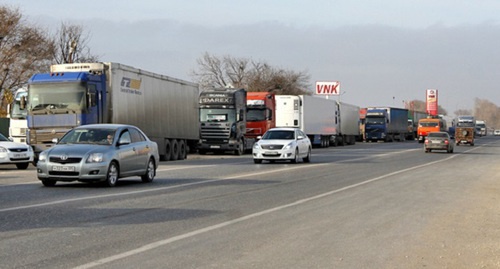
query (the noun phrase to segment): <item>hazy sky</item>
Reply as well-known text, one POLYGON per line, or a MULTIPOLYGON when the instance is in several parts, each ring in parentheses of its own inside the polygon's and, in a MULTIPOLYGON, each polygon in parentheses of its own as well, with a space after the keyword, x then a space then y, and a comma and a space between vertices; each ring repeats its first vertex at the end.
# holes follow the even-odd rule
POLYGON ((272 66, 297 71, 304 71, 311 75, 311 91, 316 81, 341 81, 342 101, 361 106, 403 106, 403 101, 416 99, 424 101, 426 89, 439 89, 439 103, 451 114, 458 109, 473 109, 475 98, 486 99, 500 106, 500 95, 496 93, 500 88, 500 0, 424 0, 420 1, 388 0, 339 1, 335 0, 264 0, 242 1, 234 0, 144 1, 91 0, 81 1, 43 0, 1 0, 1 4, 19 8, 27 21, 55 33, 62 22, 80 25, 91 34, 91 53, 101 56, 102 61, 118 62, 169 76, 192 81, 190 71, 197 68, 196 60, 206 52, 220 56, 226 55, 266 62, 272 66))

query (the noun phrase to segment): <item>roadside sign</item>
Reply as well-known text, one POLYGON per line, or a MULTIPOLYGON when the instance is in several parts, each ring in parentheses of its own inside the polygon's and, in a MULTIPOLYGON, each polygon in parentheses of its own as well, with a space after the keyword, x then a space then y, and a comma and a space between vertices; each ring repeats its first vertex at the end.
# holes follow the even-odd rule
POLYGON ((316 88, 315 93, 318 95, 339 95, 340 93, 340 82, 338 81, 330 81, 328 82, 316 82, 316 88))

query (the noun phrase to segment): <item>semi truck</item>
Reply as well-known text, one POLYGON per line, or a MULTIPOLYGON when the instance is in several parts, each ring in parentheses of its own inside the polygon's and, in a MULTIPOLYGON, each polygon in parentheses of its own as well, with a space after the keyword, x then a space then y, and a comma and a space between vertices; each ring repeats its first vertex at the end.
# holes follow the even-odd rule
POLYGON ((247 92, 247 101, 246 132, 245 136, 249 139, 257 139, 257 137, 261 136, 268 130, 276 126, 276 122, 275 113, 276 107, 275 94, 267 92, 247 92))
POLYGON ((374 142, 378 141, 391 142, 395 140, 404 141, 407 135, 408 129, 408 110, 406 109, 390 107, 369 107, 367 110, 365 120, 365 141, 370 141, 374 142))
POLYGON ((445 120, 442 118, 438 116, 429 116, 426 118, 420 119, 418 122, 418 126, 417 130, 418 134, 418 141, 419 143, 423 143, 429 132, 448 132, 447 124, 445 120))
POLYGON ((10 104, 8 106, 9 130, 9 137, 13 142, 22 143, 26 143, 26 131, 28 127, 27 122, 27 110, 26 108, 28 91, 26 87, 18 89, 14 94, 14 101, 10 104))
POLYGON ((480 136, 479 137, 488 135, 487 134, 487 131, 486 122, 482 120, 476 120, 476 125, 475 127, 476 131, 476 135, 480 136))
POLYGON ((245 89, 223 88, 225 89, 212 89, 202 91, 199 96, 199 127, 200 139, 198 145, 198 152, 205 155, 207 152, 220 153, 230 151, 237 155, 242 155, 245 151, 250 150, 254 143, 254 139, 246 137, 247 109, 247 93, 245 89))
POLYGON ((54 139, 59 139, 71 128, 81 125, 99 123, 118 123, 135 125, 144 131, 152 141, 157 142, 161 161, 185 159, 188 151, 193 152, 199 139, 198 122, 198 107, 197 100, 199 93, 198 84, 158 74, 117 63, 109 62, 99 63, 80 63, 52 65, 49 73, 34 74, 28 82, 28 101, 27 118, 28 122, 27 141, 33 147, 36 157, 42 151, 53 145, 54 139))
MULTIPOLYGON (((289 127, 300 128, 309 138, 313 146, 322 147, 328 147, 336 144, 339 127, 339 116, 338 107, 335 100, 315 97, 306 95, 276 95, 276 127, 289 127)), ((359 118, 359 110, 357 116, 359 118)))

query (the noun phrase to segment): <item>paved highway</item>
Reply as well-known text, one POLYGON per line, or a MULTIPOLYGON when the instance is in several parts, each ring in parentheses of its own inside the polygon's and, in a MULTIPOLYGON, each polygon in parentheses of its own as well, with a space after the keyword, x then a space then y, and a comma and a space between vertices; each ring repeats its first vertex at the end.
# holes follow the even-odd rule
MULTIPOLYGON (((122 179, 114 189, 93 184, 73 183, 59 183, 54 187, 46 188, 37 180, 34 166, 23 172, 9 166, 0 166, 0 268, 326 268, 404 268, 406 263, 422 267, 421 257, 414 253, 430 246, 422 240, 434 223, 445 222, 451 212, 461 212, 459 206, 468 203, 472 189, 499 175, 500 138, 489 136, 478 139, 475 147, 465 146, 455 147, 455 154, 423 152, 422 144, 412 141, 401 143, 358 143, 354 146, 314 149, 311 164, 270 163, 254 164, 250 155, 238 156, 213 155, 201 156, 194 155, 183 161, 161 163, 153 184, 143 184, 138 177, 122 179)), ((431 254, 422 254, 431 268, 447 256, 431 254)), ((442 234, 442 230, 432 229, 435 234, 442 234)))

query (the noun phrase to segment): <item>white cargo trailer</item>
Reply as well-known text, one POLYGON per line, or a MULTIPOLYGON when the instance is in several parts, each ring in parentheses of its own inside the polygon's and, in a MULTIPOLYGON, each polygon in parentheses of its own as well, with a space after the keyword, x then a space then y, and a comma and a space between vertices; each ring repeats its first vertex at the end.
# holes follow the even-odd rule
POLYGON ((339 123, 337 104, 335 100, 303 95, 276 95, 276 127, 293 127, 300 128, 310 139, 314 146, 327 147, 331 144, 335 144, 335 138, 338 133, 339 123))

